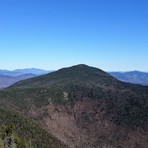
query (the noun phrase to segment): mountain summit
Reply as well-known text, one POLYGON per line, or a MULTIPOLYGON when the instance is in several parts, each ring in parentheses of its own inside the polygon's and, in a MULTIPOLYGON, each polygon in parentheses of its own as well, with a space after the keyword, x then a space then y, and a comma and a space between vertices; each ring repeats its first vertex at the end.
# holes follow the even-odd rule
POLYGON ((67 85, 80 85, 91 86, 106 85, 110 85, 114 83, 117 83, 117 80, 107 73, 97 68, 92 67, 82 64, 80 64, 78 65, 66 68, 63 68, 57 71, 41 76, 26 80, 19 82, 13 85, 13 87, 51 87, 56 86, 63 87, 67 85))

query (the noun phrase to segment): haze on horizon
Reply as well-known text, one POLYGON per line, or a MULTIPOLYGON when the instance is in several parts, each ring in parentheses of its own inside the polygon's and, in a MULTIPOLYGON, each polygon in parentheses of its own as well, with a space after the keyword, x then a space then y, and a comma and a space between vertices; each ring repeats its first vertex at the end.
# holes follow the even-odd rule
POLYGON ((133 70, 148 71, 148 41, 148 8, 147 10, 148 0, 111 0, 62 0, 6 0, 0 0, 0 49, 1 53, 0 64, 0 69, 7 69, 11 70, 21 68, 39 68, 49 70, 53 70, 78 64, 85 64, 97 67, 106 71, 128 71, 133 70))

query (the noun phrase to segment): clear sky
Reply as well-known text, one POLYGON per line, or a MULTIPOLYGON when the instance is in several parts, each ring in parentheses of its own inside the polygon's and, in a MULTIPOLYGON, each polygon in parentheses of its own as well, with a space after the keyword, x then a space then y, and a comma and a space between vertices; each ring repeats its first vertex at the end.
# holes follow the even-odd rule
POLYGON ((107 71, 120 71, 137 70, 148 71, 148 0, 0 0, 0 69, 32 68, 31 67, 54 70, 63 67, 82 63, 97 67, 107 71))

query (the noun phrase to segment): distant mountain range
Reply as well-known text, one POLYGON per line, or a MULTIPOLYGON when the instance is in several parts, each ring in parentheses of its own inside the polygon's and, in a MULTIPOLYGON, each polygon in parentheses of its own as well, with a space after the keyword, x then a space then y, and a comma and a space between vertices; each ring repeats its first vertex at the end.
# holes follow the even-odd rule
POLYGON ((37 76, 33 74, 22 74, 24 75, 16 76, 12 76, 0 75, 0 88, 4 88, 9 86, 21 80, 27 79, 30 78, 37 76))
POLYGON ((137 84, 148 85, 148 73, 144 72, 136 71, 131 71, 129 72, 109 72, 111 75, 115 77, 119 80, 126 82, 137 84))
MULTIPOLYGON (((34 68, 27 68, 25 69, 17 69, 12 71, 8 70, 0 70, 0 88, 4 88, 9 86, 21 80, 23 80, 37 76, 46 74, 52 72, 54 72, 54 70, 46 70, 34 68)), ((126 82, 137 84, 146 85, 148 85, 148 73, 144 72, 136 71, 132 71, 128 72, 107 72, 110 74, 114 77, 121 81, 126 82)))
POLYGON ((19 76, 24 74, 28 74, 39 75, 46 74, 50 72, 52 72, 52 69, 51 71, 39 69, 33 68, 28 68, 24 69, 18 69, 10 71, 11 70, 0 70, 0 75, 15 76, 19 76))
POLYGON ((21 80, 27 79, 30 78, 41 75, 46 74, 52 72, 50 71, 40 69, 32 68, 31 69, 27 68, 28 69, 17 69, 12 71, 6 70, 0 70, 0 88, 4 88, 9 86, 21 80))

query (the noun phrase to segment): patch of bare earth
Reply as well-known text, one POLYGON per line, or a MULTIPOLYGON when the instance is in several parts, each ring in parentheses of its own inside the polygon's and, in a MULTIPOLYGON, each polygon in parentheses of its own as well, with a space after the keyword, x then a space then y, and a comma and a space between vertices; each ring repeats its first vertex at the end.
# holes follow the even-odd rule
POLYGON ((119 127, 112 122, 107 116, 106 118, 106 112, 105 107, 102 102, 101 107, 96 106, 96 102, 89 99, 86 100, 77 101, 73 107, 72 109, 70 106, 59 105, 52 103, 51 103, 46 106, 39 109, 35 109, 35 108, 30 111, 30 114, 34 119, 37 122, 45 129, 71 148, 83 148, 81 147, 90 148, 143 148, 147 148, 148 138, 148 133, 142 129, 138 129, 134 131, 130 130, 127 129, 123 127, 119 127), (41 117, 38 120, 37 117, 41 117))

